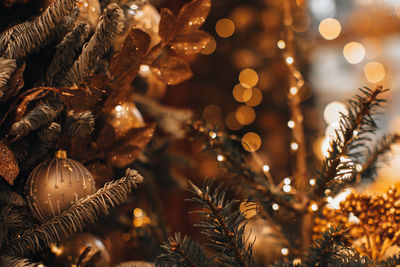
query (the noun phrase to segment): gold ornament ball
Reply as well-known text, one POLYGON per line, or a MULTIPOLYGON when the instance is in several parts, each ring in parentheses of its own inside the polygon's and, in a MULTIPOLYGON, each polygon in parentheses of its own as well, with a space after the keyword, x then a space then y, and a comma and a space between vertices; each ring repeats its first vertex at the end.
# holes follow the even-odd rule
POLYGON ((123 8, 125 15, 125 27, 123 32, 114 38, 113 47, 115 51, 119 51, 122 44, 131 28, 137 28, 149 34, 151 41, 150 48, 156 44, 161 40, 158 33, 159 31, 159 24, 161 17, 157 10, 153 5, 145 3, 147 1, 142 1, 138 0, 128 1, 122 0, 119 5, 123 8))
POLYGON ((118 105, 114 107, 113 111, 111 113, 111 118, 110 123, 113 127, 117 137, 122 137, 128 130, 135 128, 139 128, 145 126, 145 124, 142 115, 136 107, 134 103, 130 102, 126 102, 118 105))
POLYGON ((39 164, 30 174, 26 183, 25 188, 28 203, 34 215, 39 221, 44 222, 53 217, 58 215, 69 208, 81 198, 95 193, 95 183, 91 174, 82 164, 72 159, 66 158, 66 152, 61 150, 57 152, 56 157, 39 164))
POLYGON ((268 266, 283 257, 282 253, 282 249, 288 248, 289 243, 281 233, 273 228, 272 223, 265 219, 257 215, 248 220, 246 227, 245 225, 244 237, 247 245, 253 244, 253 256, 258 267, 259 266, 268 266))
POLYGON ((68 267, 76 265, 82 253, 90 246, 90 250, 79 266, 85 266, 91 260, 91 266, 102 267, 110 267, 110 255, 107 249, 102 241, 91 233, 81 233, 74 236, 70 239, 63 242, 57 246, 51 246, 51 250, 55 253, 55 261, 57 264, 57 266, 64 267, 68 267), (96 255, 98 252, 100 255, 96 255))

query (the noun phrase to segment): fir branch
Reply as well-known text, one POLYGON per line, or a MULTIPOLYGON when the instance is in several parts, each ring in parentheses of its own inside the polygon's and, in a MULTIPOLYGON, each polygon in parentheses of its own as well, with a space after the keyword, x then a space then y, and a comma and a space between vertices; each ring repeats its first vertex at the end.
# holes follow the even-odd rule
POLYGON ((11 189, 2 189, 4 188, 0 189, 0 206, 7 205, 11 205, 15 206, 20 207, 26 206, 26 201, 24 197, 19 194, 15 192, 11 191, 11 189))
POLYGON ((233 207, 238 201, 225 199, 226 189, 222 189, 222 184, 215 189, 212 189, 213 182, 209 180, 201 190, 191 182, 190 183, 193 189, 189 190, 197 196, 190 200, 199 204, 207 211, 196 211, 203 219, 200 224, 196 225, 202 228, 202 233, 206 235, 207 239, 209 240, 208 245, 218 252, 216 260, 224 265, 249 267, 254 265, 254 260, 252 256, 252 245, 246 246, 244 239, 245 218, 239 210, 232 212, 233 207))
POLYGON ((157 258, 157 266, 172 266, 205 267, 215 265, 207 257, 203 248, 196 242, 189 237, 185 235, 182 240, 181 233, 176 233, 175 238, 171 237, 169 238, 169 242, 162 245, 161 247, 166 253, 161 255, 157 258))
POLYGON ((34 108, 24 117, 19 121, 14 123, 11 128, 9 134, 13 136, 17 136, 19 138, 27 135, 31 131, 35 130, 45 125, 47 125, 54 121, 58 115, 59 115, 63 108, 63 105, 57 98, 53 97, 46 100, 42 102, 34 108))
POLYGON ((356 95, 356 97, 348 102, 347 107, 347 114, 342 114, 339 123, 339 128, 335 133, 330 143, 330 147, 329 156, 325 158, 322 171, 313 192, 314 196, 321 196, 329 185, 337 185, 344 181, 349 181, 353 179, 355 172, 353 160, 346 159, 347 156, 355 160, 359 155, 356 150, 360 147, 365 146, 370 139, 368 135, 375 132, 376 128, 376 124, 372 116, 382 104, 388 101, 377 97, 388 90, 379 86, 372 90, 368 88, 360 89, 363 95, 356 95))
POLYGON ((332 227, 322 234, 321 238, 314 240, 312 246, 310 247, 309 254, 304 262, 306 266, 328 266, 328 264, 340 264, 344 262, 345 255, 358 255, 355 251, 350 248, 350 243, 348 235, 348 231, 340 227, 332 227))
POLYGON ((366 160, 363 164, 362 167, 361 174, 363 178, 370 177, 376 175, 376 166, 378 159, 391 150, 391 145, 400 141, 400 136, 396 134, 385 134, 377 143, 373 151, 368 150, 367 153, 368 158, 366 160))
POLYGON ((42 47, 46 39, 55 29, 58 23, 62 22, 65 16, 71 13, 77 0, 56 0, 38 17, 33 21, 29 21, 12 27, 0 36, 0 52, 5 58, 19 59, 23 58, 38 48, 42 47))
POLYGON ((60 81, 60 85, 67 86, 71 86, 74 84, 79 84, 84 81, 88 77, 90 73, 96 70, 100 58, 107 53, 112 43, 114 36, 122 30, 124 17, 123 10, 115 3, 109 5, 104 11, 97 26, 94 34, 89 41, 84 47, 81 54, 62 81, 60 81))
POLYGON ((23 267, 35 267, 39 266, 39 263, 32 263, 27 259, 15 257, 5 256, 0 256, 0 266, 4 266, 23 267))
POLYGON ((46 77, 44 84, 47 86, 57 86, 59 79, 60 81, 72 66, 77 55, 85 40, 88 36, 90 29, 88 23, 81 22, 74 28, 72 32, 68 33, 61 42, 57 45, 57 49, 50 65, 47 70, 46 77))
POLYGON ((27 256, 40 251, 46 247, 48 247, 50 243, 59 241, 63 238, 76 232, 81 231, 86 224, 93 223, 97 220, 99 216, 108 215, 110 208, 114 207, 125 201, 132 189, 137 187, 137 185, 143 181, 143 177, 135 170, 127 169, 124 177, 116 181, 108 183, 94 194, 81 199, 64 212, 39 226, 33 229, 25 231, 17 238, 9 242, 9 246, 3 251, 3 255, 18 256, 27 256))
POLYGON ((83 138, 89 136, 94 130, 94 126, 95 122, 93 114, 89 111, 82 112, 78 113, 73 112, 75 111, 70 111, 68 114, 65 125, 67 134, 74 137, 81 137, 83 138))
POLYGON ((2 98, 4 94, 4 90, 7 90, 6 86, 9 79, 15 70, 17 66, 15 60, 6 58, 0 57, 0 99, 2 98))

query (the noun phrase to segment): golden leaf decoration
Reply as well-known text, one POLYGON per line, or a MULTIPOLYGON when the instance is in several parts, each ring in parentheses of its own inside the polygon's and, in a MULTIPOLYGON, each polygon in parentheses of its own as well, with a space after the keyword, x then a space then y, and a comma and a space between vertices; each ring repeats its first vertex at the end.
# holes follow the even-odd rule
POLYGON ((188 63, 184 60, 175 56, 173 56, 167 53, 164 53, 153 62, 151 66, 151 69, 154 75, 161 80, 170 85, 175 85, 180 83, 191 78, 193 74, 188 63))
POLYGON ((19 168, 13 152, 2 142, 0 142, 0 175, 11 185, 13 185, 15 178, 18 176, 19 172, 19 168))
POLYGON ((171 49, 175 51, 176 53, 184 55, 191 55, 199 53, 205 48, 211 40, 212 37, 207 33, 201 30, 196 30, 194 31, 190 31, 186 33, 178 35, 174 40, 171 45, 171 49))
POLYGON ((155 124, 151 124, 144 127, 131 129, 125 135, 125 136, 119 139, 112 145, 112 149, 108 155, 108 162, 113 166, 121 168, 126 166, 130 164, 137 158, 148 143, 152 139, 154 132, 155 128, 155 124))
POLYGON ((174 39, 176 35, 177 27, 177 22, 175 17, 170 10, 166 8, 162 8, 161 11, 161 17, 159 25, 159 35, 164 42, 168 43, 174 39))
POLYGON ((183 30, 192 29, 197 29, 203 24, 207 17, 210 11, 211 5, 211 0, 194 0, 184 5, 181 9, 178 16, 178 22, 183 28, 183 30))

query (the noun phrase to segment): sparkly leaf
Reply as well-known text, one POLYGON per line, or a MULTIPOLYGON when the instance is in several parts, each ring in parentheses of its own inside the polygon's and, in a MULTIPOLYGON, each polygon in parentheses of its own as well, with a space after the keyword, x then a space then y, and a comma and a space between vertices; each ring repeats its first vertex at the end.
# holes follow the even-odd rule
POLYGON ((4 94, 1 98, 1 102, 5 102, 13 96, 15 96, 24 85, 23 74, 23 73, 25 69, 25 62, 22 66, 16 69, 9 79, 6 85, 5 85, 7 88, 4 94))
POLYGON ((85 87, 72 87, 68 88, 58 88, 61 101, 66 105, 67 110, 73 110, 77 112, 85 111, 90 110, 96 106, 101 100, 102 95, 105 93, 104 91, 96 88, 89 89, 88 87, 84 88, 85 87))
POLYGON ((209 0, 194 0, 184 5, 181 9, 178 16, 178 22, 183 28, 184 29, 197 29, 203 24, 207 17, 210 11, 211 5, 211 1, 209 0))
POLYGON ((113 59, 110 66, 110 71, 113 78, 118 75, 120 76, 125 73, 130 71, 134 65, 136 65, 145 54, 149 48, 150 42, 150 36, 142 30, 132 28, 129 32, 125 40, 121 49, 117 55, 113 59))
POLYGON ((0 142, 0 176, 1 176, 11 185, 13 185, 15 178, 18 176, 19 172, 19 168, 16 160, 13 153, 4 143, 0 142))
POLYGON ((180 58, 173 56, 169 54, 163 54, 152 63, 151 69, 156 77, 170 85, 178 84, 192 77, 192 72, 187 62, 180 58))
POLYGON ((37 87, 25 92, 24 93, 22 100, 19 104, 16 110, 16 114, 15 121, 17 121, 21 120, 24 115, 25 115, 29 104, 33 101, 41 99, 47 95, 47 94, 52 90, 46 87, 37 87))
POLYGON ((137 158, 153 136, 155 125, 151 124, 148 126, 139 128, 135 128, 128 131, 125 136, 119 139, 112 145, 113 149, 111 151, 108 156, 108 162, 112 165, 120 168, 126 166, 130 164, 137 158))
POLYGON ((169 42, 173 40, 176 34, 177 26, 176 18, 174 16, 170 10, 166 8, 162 8, 161 11, 161 18, 159 26, 159 35, 163 41, 168 43, 169 42))
POLYGON ((183 34, 178 35, 175 39, 171 45, 171 47, 176 53, 184 55, 191 55, 199 53, 207 46, 210 41, 212 37, 207 33, 203 31, 199 30, 194 30, 196 31, 189 31, 183 34))

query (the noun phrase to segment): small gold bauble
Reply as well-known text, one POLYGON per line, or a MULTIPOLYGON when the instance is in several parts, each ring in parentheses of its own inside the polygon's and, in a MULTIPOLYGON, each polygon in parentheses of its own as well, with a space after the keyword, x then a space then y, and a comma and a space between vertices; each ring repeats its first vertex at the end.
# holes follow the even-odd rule
POLYGON ((95 183, 89 171, 80 163, 74 160, 66 158, 66 151, 58 151, 56 157, 39 164, 30 174, 26 183, 25 189, 28 202, 33 213, 37 219, 43 222, 61 213, 72 206, 72 204, 81 198, 89 195, 95 193, 95 183))
POLYGON ((51 246, 51 250, 55 253, 55 261, 57 264, 57 266, 64 267, 76 266, 77 263, 83 251, 89 247, 90 247, 90 250, 79 266, 85 266, 89 261, 91 265, 90 266, 102 267, 106 267, 110 266, 110 256, 108 251, 102 241, 98 238, 92 234, 88 233, 81 233, 74 236, 70 239, 63 242, 60 245, 56 246, 55 245, 51 246), (96 253, 100 253, 100 256, 93 257, 96 253), (96 261, 94 262, 90 262, 91 261, 96 261))

